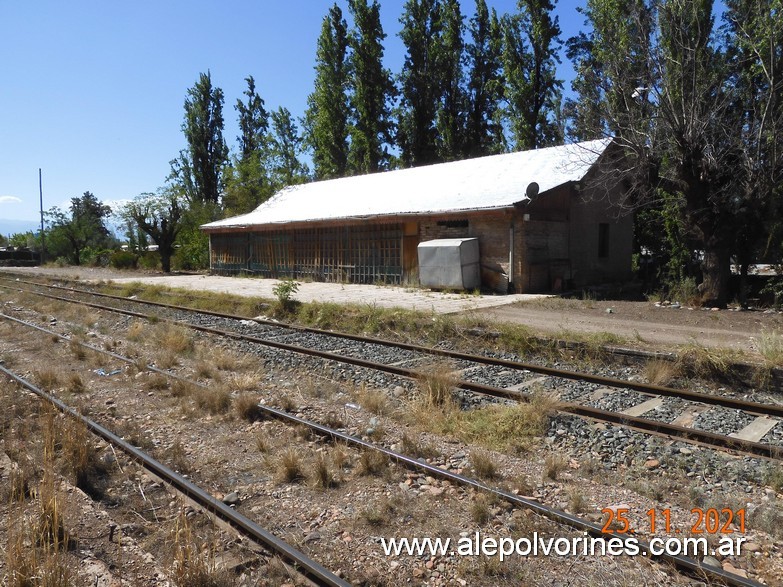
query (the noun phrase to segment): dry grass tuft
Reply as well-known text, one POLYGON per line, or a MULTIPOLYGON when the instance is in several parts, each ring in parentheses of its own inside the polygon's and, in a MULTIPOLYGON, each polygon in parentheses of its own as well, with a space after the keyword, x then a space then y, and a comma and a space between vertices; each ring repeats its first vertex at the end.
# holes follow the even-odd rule
POLYGON ((73 394, 79 394, 84 393, 87 389, 83 380, 80 374, 75 372, 70 375, 66 388, 66 391, 73 394))
POLYGON ((421 393, 421 401, 423 405, 442 409, 446 408, 453 403, 452 393, 457 381, 451 366, 447 364, 437 364, 426 370, 426 372, 420 377, 418 382, 421 393))
POLYGON ((475 449, 471 451, 469 459, 474 473, 480 478, 489 480, 496 479, 499 475, 497 465, 490 454, 485 451, 475 449))
POLYGON ((57 370, 49 368, 34 371, 34 377, 37 384, 46 391, 56 387, 60 384, 61 378, 60 380, 61 375, 57 370))
POLYGON ((559 478, 560 473, 566 470, 567 464, 565 458, 560 455, 550 455, 545 458, 543 471, 542 475, 545 480, 547 479, 555 481, 559 478))
POLYGON ((69 349, 73 355, 77 360, 82 361, 86 359, 87 355, 86 348, 76 340, 71 340, 69 343, 69 349))
POLYGON ((175 326, 170 324, 166 324, 155 330, 154 338, 160 349, 177 354, 188 354, 192 353, 195 347, 193 334, 183 327, 175 326))
POLYGON ((197 388, 194 384, 180 379, 176 379, 171 383, 170 392, 173 397, 181 398, 193 396, 197 388))
POLYGON ((402 448, 402 452, 409 456, 417 458, 431 459, 439 455, 440 453, 436 446, 430 443, 425 443, 410 437, 407 433, 403 433, 401 441, 402 448))
POLYGON ((366 450, 361 453, 358 466, 358 473, 363 476, 382 476, 388 469, 388 465, 389 461, 387 456, 383 453, 373 450, 366 450))
POLYGON ((95 499, 100 499, 103 494, 105 477, 107 472, 103 463, 99 458, 90 434, 82 421, 68 420, 64 425, 62 433, 62 453, 66 466, 72 473, 75 485, 95 499))
POLYGON ((127 334, 127 338, 134 342, 138 342, 146 338, 148 334, 146 324, 140 321, 135 321, 128 327, 127 334))
POLYGON ((644 367, 645 377, 650 384, 664 386, 670 385, 678 374, 677 366, 673 362, 662 360, 651 360, 646 363, 644 367))
POLYGON ((243 392, 254 391, 258 391, 261 386, 261 382, 263 378, 263 374, 256 372, 247 372, 245 373, 235 373, 230 375, 226 383, 232 390, 243 392))
POLYGON ((168 389, 170 387, 170 383, 169 379, 161 374, 151 374, 147 379, 144 385, 144 389, 148 391, 159 391, 168 389))
POLYGON ((769 365, 776 366, 783 366, 783 336, 777 331, 770 331, 766 330, 761 333, 758 343, 759 352, 769 365))
POLYGON ((233 402, 234 408, 239 418, 252 422, 253 422, 263 419, 263 412, 259 406, 260 396, 249 394, 243 394, 236 397, 233 402))
POLYGON ((171 535, 170 540, 174 550, 171 572, 176 584, 191 587, 233 587, 237 584, 233 576, 225 569, 220 569, 218 564, 217 545, 204 539, 192 528, 190 520, 183 510, 178 517, 171 535))
POLYGON ((294 412, 298 409, 298 405, 292 397, 287 394, 282 394, 275 398, 274 404, 279 408, 284 411, 289 412, 294 412))
POLYGON ((327 489, 335 487, 339 485, 339 481, 333 467, 333 460, 323 453, 318 453, 312 465, 310 477, 313 486, 320 489, 327 489))
POLYGON ((389 399, 386 393, 380 390, 370 390, 362 388, 357 394, 357 399, 358 403, 371 413, 378 415, 384 415, 389 413, 390 409, 389 399))
POLYGON ((471 506, 471 517, 474 522, 479 525, 485 525, 491 518, 491 514, 489 504, 485 496, 479 494, 473 502, 471 506))
POLYGON ((414 405, 409 412, 418 425, 429 431, 441 434, 453 435, 468 443, 481 445, 492 450, 521 453, 530 449, 548 430, 550 421, 556 412, 560 404, 556 397, 545 394, 535 394, 529 402, 510 405, 495 405, 473 410, 465 411, 455 409, 442 412, 435 410, 422 410, 414 405))
POLYGON ((585 499, 584 495, 578 488, 574 488, 569 493, 569 512, 576 514, 580 514, 586 512, 588 508, 587 500, 585 499))
POLYGON ((706 379, 714 378, 724 379, 730 376, 733 364, 740 361, 742 355, 737 351, 730 349, 714 347, 707 348, 696 344, 688 344, 679 352, 677 364, 678 371, 693 376, 706 379))
POLYGON ((306 480, 304 461, 298 452, 293 448, 288 448, 279 455, 276 465, 278 477, 282 482, 289 483, 298 483, 306 480))
POLYGON ((231 406, 232 399, 229 393, 223 389, 204 388, 194 387, 193 394, 197 405, 200 409, 208 411, 211 415, 225 414, 231 406))

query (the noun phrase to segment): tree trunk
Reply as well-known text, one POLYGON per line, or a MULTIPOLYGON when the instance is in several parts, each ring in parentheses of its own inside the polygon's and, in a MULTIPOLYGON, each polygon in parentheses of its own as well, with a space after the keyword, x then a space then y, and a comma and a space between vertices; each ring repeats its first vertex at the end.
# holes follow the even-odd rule
POLYGON ((746 262, 742 262, 740 266, 740 275, 739 298, 740 303, 743 309, 747 309, 748 307, 747 299, 748 289, 748 282, 749 264, 746 262))
POLYGON ((164 273, 170 273, 171 269, 171 262, 172 252, 168 250, 159 249, 161 261, 161 266, 164 273))
POLYGON ((701 286, 702 302, 703 306, 725 308, 727 304, 728 298, 730 271, 730 248, 725 244, 714 239, 705 239, 704 259, 702 263, 703 279, 701 286))

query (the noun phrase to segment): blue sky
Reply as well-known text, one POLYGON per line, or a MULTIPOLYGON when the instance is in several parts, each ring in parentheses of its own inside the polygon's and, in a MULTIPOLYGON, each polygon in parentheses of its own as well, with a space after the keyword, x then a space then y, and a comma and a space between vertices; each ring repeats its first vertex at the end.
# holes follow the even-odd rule
MULTIPOLYGON (((169 171, 169 163, 185 145, 181 129, 185 93, 203 71, 211 70, 213 83, 224 90, 225 138, 233 149, 237 133, 234 105, 245 88, 244 78, 252 74, 269 111, 285 105, 297 118, 303 114, 312 85, 316 43, 322 20, 332 2, 297 0, 278 1, 138 0, 130 2, 72 0, 68 2, 48 0, 26 2, 9 0, 0 3, 0 221, 38 219, 38 168, 43 170, 44 208, 67 205, 69 199, 88 190, 107 203, 131 198, 162 185, 169 171)), ((395 73, 401 69, 405 51, 397 35, 404 0, 381 0, 383 24, 386 34, 386 65, 395 73)), ((581 0, 561 0, 557 8, 564 39, 580 30, 584 18, 575 11, 581 0)), ((500 14, 515 11, 515 0, 487 0, 500 14)), ((463 12, 472 17, 474 0, 462 0, 463 12)), ((564 58, 560 77, 571 79, 571 67, 564 58)), ((347 15, 347 2, 340 0, 339 4, 347 15)))

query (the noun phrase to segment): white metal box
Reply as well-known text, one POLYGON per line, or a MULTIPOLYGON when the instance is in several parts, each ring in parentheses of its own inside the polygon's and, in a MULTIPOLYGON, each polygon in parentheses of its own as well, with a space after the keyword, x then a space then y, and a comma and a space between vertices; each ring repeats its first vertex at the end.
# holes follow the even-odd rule
POLYGON ((479 242, 477 238, 456 238, 452 239, 441 239, 423 242, 418 245, 419 278, 421 286, 439 289, 475 289, 481 286, 480 269, 479 242))

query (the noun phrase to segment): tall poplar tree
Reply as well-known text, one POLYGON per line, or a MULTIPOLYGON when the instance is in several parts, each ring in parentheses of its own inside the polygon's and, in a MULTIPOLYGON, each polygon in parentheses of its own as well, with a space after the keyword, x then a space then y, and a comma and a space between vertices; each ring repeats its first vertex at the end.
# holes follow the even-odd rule
POLYGON ((181 126, 188 145, 172 163, 172 178, 181 185, 189 201, 206 204, 217 204, 223 190, 223 169, 228 160, 228 149, 223 137, 224 122, 222 110, 224 101, 223 90, 212 85, 210 71, 200 74, 199 79, 193 87, 188 89, 184 106, 186 118, 181 126))
POLYGON ((306 141, 313 154, 313 162, 316 179, 326 179, 342 177, 346 174, 348 161, 348 125, 349 109, 347 91, 349 83, 349 65, 347 57, 348 39, 347 24, 338 5, 334 4, 323 21, 317 47, 315 89, 308 99, 308 108, 305 115, 306 141))
POLYGON ((438 162, 438 152, 436 120, 442 94, 440 64, 437 57, 442 31, 440 0, 407 0, 400 22, 404 26, 399 34, 406 48, 405 62, 399 78, 401 99, 398 111, 398 140, 403 166, 409 167, 438 162))
POLYGON ((452 161, 462 157, 465 149, 466 110, 467 106, 464 85, 464 66, 465 60, 463 34, 464 30, 464 18, 461 12, 459 0, 444 0, 441 9, 441 40, 437 48, 436 58, 438 63, 437 68, 440 77, 441 91, 440 105, 437 112, 436 127, 438 133, 437 146, 438 158, 443 161, 452 161))
POLYGON ((241 135, 237 137, 239 151, 231 166, 227 167, 225 175, 225 188, 222 201, 224 217, 249 212, 275 193, 269 177, 267 136, 269 128, 269 115, 264 106, 264 101, 257 92, 254 79, 251 75, 245 79, 248 87, 243 93, 247 101, 237 100, 234 108, 238 113, 238 123, 241 135))
POLYGON ((393 140, 390 102, 395 92, 391 74, 382 64, 384 52, 383 41, 386 37, 381 24, 379 3, 375 0, 370 4, 365 0, 349 0, 349 6, 354 22, 354 30, 349 34, 350 56, 352 125, 350 131, 350 142, 348 158, 350 172, 360 174, 377 172, 387 167, 389 158, 387 147, 393 140))
POLYGON ((287 186, 303 183, 308 180, 308 168, 301 160, 303 138, 301 136, 290 112, 284 106, 271 113, 271 132, 269 136, 269 161, 271 178, 275 191, 287 186))
POLYGON ((471 157, 494 154, 504 151, 504 141, 502 125, 499 119, 500 105, 503 89, 502 66, 502 32, 499 20, 494 9, 490 13, 484 0, 476 0, 476 14, 470 21, 471 42, 466 45, 466 53, 469 70, 467 88, 468 111, 466 124, 465 155, 471 157))
POLYGON ((561 142, 563 137, 557 121, 560 109, 562 82, 557 79, 556 68, 560 60, 558 54, 561 44, 558 18, 553 16, 554 2, 550 0, 518 0, 519 14, 507 16, 504 20, 504 49, 503 56, 506 85, 505 94, 507 105, 507 115, 516 150, 526 150, 554 145, 561 142))
POLYGON ((252 75, 245 78, 248 87, 242 94, 248 98, 246 103, 238 99, 234 109, 238 112, 238 122, 241 135, 237 137, 241 158, 246 159, 251 155, 261 150, 264 146, 265 138, 269 126, 268 122, 269 116, 264 107, 264 101, 256 91, 255 81, 252 75))

